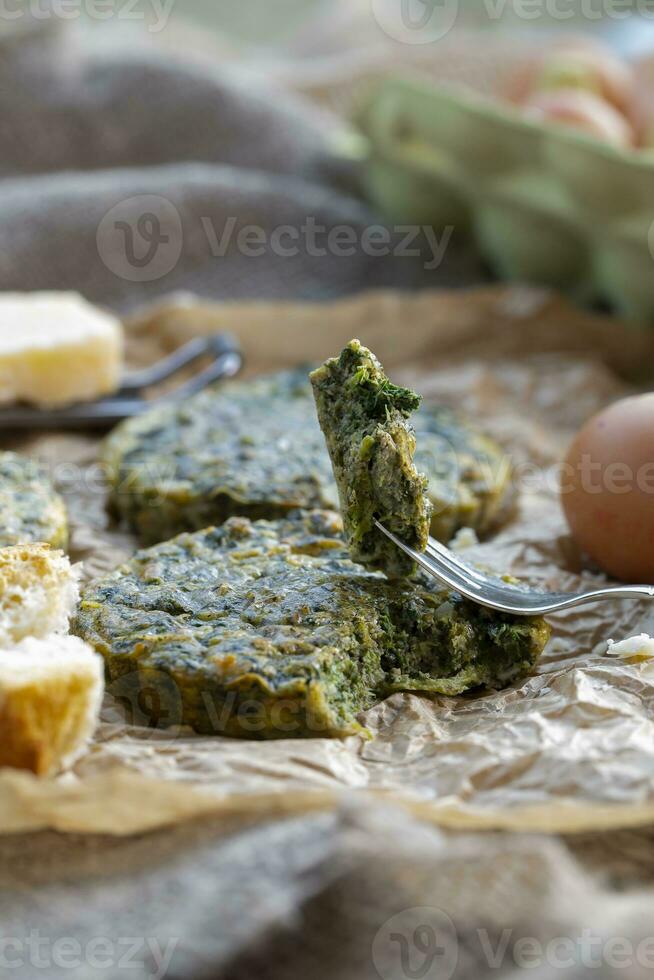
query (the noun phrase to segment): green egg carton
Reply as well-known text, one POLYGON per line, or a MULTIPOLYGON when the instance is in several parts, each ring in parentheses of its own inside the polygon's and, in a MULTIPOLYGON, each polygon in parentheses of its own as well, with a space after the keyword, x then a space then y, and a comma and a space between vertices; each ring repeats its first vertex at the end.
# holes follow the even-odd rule
POLYGON ((609 301, 621 314, 654 323, 654 156, 647 151, 619 151, 570 128, 528 119, 517 107, 492 100, 462 88, 450 88, 420 79, 392 78, 381 83, 358 116, 358 126, 367 140, 365 178, 369 197, 390 221, 468 228, 482 253, 501 277, 542 283, 565 290, 584 301, 609 301))

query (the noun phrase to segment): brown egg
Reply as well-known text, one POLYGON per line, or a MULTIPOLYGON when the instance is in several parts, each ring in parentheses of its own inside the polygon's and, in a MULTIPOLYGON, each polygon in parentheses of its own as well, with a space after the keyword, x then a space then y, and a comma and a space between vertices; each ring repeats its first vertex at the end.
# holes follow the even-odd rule
POLYGON ((547 122, 571 126, 611 145, 622 148, 633 146, 635 139, 635 134, 629 122, 609 103, 592 93, 574 89, 558 89, 552 91, 537 93, 524 106, 529 117, 547 122))
POLYGON ((623 115, 629 118, 633 111, 636 93, 636 75, 631 65, 616 55, 611 49, 593 40, 572 38, 549 47, 538 57, 530 59, 527 66, 511 78, 506 95, 511 101, 521 103, 538 93, 564 88, 573 88, 590 91, 610 104, 623 115))
POLYGON ((626 116, 630 114, 633 105, 635 86, 635 78, 633 70, 627 63, 613 54, 611 50, 597 45, 571 44, 565 46, 561 45, 547 52, 535 72, 534 85, 535 89, 543 91, 548 89, 567 88, 571 85, 591 91, 614 106, 619 112, 626 116))
POLYGON ((592 418, 581 430, 567 453, 561 476, 561 501, 574 538, 582 549, 606 572, 613 577, 632 583, 654 583, 654 393, 627 398, 615 403, 592 418))

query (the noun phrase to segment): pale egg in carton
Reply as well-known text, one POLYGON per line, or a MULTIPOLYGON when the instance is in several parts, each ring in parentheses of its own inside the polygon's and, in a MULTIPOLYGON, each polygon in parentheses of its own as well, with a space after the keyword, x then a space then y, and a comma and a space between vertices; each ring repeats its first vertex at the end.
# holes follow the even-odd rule
POLYGON ((568 291, 583 301, 605 301, 621 313, 642 321, 654 322, 654 151, 646 149, 618 149, 580 131, 530 118, 515 105, 486 97, 464 87, 452 87, 417 78, 389 78, 378 86, 357 119, 367 143, 365 175, 369 196, 390 220, 468 229, 491 266, 503 278, 542 283, 568 291))

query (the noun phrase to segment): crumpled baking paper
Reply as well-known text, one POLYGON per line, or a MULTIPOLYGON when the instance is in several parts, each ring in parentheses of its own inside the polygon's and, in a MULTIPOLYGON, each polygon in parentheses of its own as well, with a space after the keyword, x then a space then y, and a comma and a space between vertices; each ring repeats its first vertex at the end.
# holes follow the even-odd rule
MULTIPOLYGON (((47 781, 7 769, 0 774, 0 833, 47 828, 85 833, 132 834, 206 813, 270 815, 331 808, 349 794, 380 794, 443 826, 561 832, 642 825, 654 821, 654 662, 629 663, 606 655, 607 640, 654 630, 654 608, 645 602, 585 606, 552 617, 553 635, 535 675, 505 691, 432 699, 397 693, 361 718, 374 737, 255 742, 148 729, 125 718, 110 694, 94 742, 73 771, 47 781)), ((196 333, 228 328, 241 339, 250 374, 326 357, 355 335, 376 351, 394 378, 413 384, 426 396, 466 410, 503 444, 515 468, 521 503, 509 524, 490 540, 466 550, 467 557, 519 576, 537 587, 575 590, 601 584, 603 576, 586 568, 568 536, 558 501, 556 465, 574 431, 590 414, 634 388, 636 374, 654 363, 654 337, 633 327, 578 311, 543 290, 499 287, 477 291, 407 295, 377 293, 323 305, 276 303, 202 305, 182 296, 127 323, 130 361, 143 365, 196 333)), ((86 579, 110 570, 135 549, 129 534, 108 526, 95 436, 35 435, 11 445, 45 460, 70 503, 73 558, 83 561, 86 579)))

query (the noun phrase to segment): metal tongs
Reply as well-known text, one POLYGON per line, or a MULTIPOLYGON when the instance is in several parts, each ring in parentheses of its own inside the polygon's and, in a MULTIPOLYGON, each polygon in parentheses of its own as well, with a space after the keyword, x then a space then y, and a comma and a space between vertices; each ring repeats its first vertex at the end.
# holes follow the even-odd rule
POLYGON ((149 368, 127 373, 115 395, 97 401, 81 403, 68 408, 51 410, 17 406, 0 410, 0 431, 11 431, 31 429, 67 429, 108 428, 127 418, 135 416, 163 401, 180 401, 200 391, 214 381, 234 377, 243 365, 243 356, 234 337, 225 332, 211 336, 192 340, 149 368), (212 363, 172 392, 156 399, 148 399, 143 396, 147 390, 165 381, 189 365, 206 356, 213 356, 212 363))

